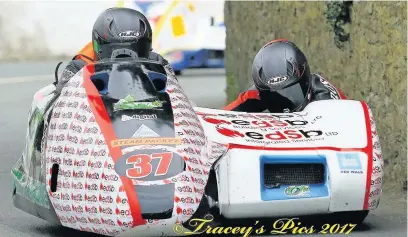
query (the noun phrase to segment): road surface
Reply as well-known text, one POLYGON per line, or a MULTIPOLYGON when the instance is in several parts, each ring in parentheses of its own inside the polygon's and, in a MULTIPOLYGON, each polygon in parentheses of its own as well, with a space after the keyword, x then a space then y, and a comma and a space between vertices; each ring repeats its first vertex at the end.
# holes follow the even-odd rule
MULTIPOLYGON (((0 187, 3 192, 0 204, 0 237, 73 237, 95 237, 99 235, 84 233, 62 227, 53 225, 19 210, 13 206, 11 196, 11 185, 10 170, 20 155, 24 145, 23 141, 25 134, 27 112, 34 92, 53 81, 53 74, 56 62, 42 63, 6 64, 0 65, 0 109, 2 116, 0 116, 0 143, 1 149, 0 158, 1 162, 0 171, 0 187)), ((403 199, 389 201, 389 193, 385 195, 380 204, 379 209, 370 214, 363 225, 349 235, 358 237, 371 236, 401 237, 406 236, 406 204, 403 199)), ((205 69, 203 70, 187 70, 179 79, 188 96, 199 106, 217 108, 223 105, 225 98, 225 82, 224 69, 205 69)), ((392 196, 401 196, 398 192, 392 196)), ((318 236, 314 234, 310 236, 318 236)))

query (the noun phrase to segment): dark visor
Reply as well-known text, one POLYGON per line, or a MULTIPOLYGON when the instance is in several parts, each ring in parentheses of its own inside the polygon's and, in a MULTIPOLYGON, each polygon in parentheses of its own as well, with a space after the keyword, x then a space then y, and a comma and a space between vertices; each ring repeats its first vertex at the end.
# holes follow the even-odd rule
POLYGON ((263 90, 260 95, 266 101, 270 101, 268 106, 275 112, 282 112, 286 109, 293 111, 297 109, 303 105, 307 98, 306 98, 309 92, 309 80, 301 80, 301 81, 282 89, 269 91, 267 90, 263 90))
POLYGON ((297 83, 295 84, 290 86, 277 91, 276 91, 280 96, 284 97, 292 103, 292 108, 288 108, 291 110, 295 109, 302 104, 306 97, 308 92, 309 83, 297 83))

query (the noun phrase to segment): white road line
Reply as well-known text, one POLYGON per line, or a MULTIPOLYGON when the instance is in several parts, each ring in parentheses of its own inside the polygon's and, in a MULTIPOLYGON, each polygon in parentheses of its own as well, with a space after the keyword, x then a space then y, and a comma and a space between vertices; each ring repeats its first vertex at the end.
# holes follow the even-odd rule
POLYGON ((40 81, 49 80, 51 84, 53 81, 54 83, 54 75, 39 75, 35 76, 18 77, 14 77, 0 78, 0 85, 9 84, 20 83, 25 82, 40 81))

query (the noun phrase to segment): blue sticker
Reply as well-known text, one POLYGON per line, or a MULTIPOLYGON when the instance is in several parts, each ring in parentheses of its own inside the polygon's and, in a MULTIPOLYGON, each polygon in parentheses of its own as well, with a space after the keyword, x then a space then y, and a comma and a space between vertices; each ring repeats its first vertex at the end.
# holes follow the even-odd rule
POLYGON ((362 168, 362 166, 359 153, 350 153, 346 152, 348 153, 337 153, 337 157, 339 165, 339 167, 341 171, 341 173, 354 173, 361 174, 363 173, 362 168))

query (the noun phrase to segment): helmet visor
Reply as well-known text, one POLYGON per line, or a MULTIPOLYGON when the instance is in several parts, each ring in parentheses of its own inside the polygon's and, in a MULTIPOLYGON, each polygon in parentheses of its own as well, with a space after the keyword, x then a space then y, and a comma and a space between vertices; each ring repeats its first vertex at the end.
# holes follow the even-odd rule
POLYGON ((271 110, 278 112, 283 112, 286 110, 292 111, 296 111, 302 108, 307 100, 310 88, 310 84, 308 78, 304 78, 307 80, 300 80, 293 84, 281 89, 277 90, 261 90, 260 97, 266 101, 271 101, 272 105, 267 106, 274 108, 271 110))

